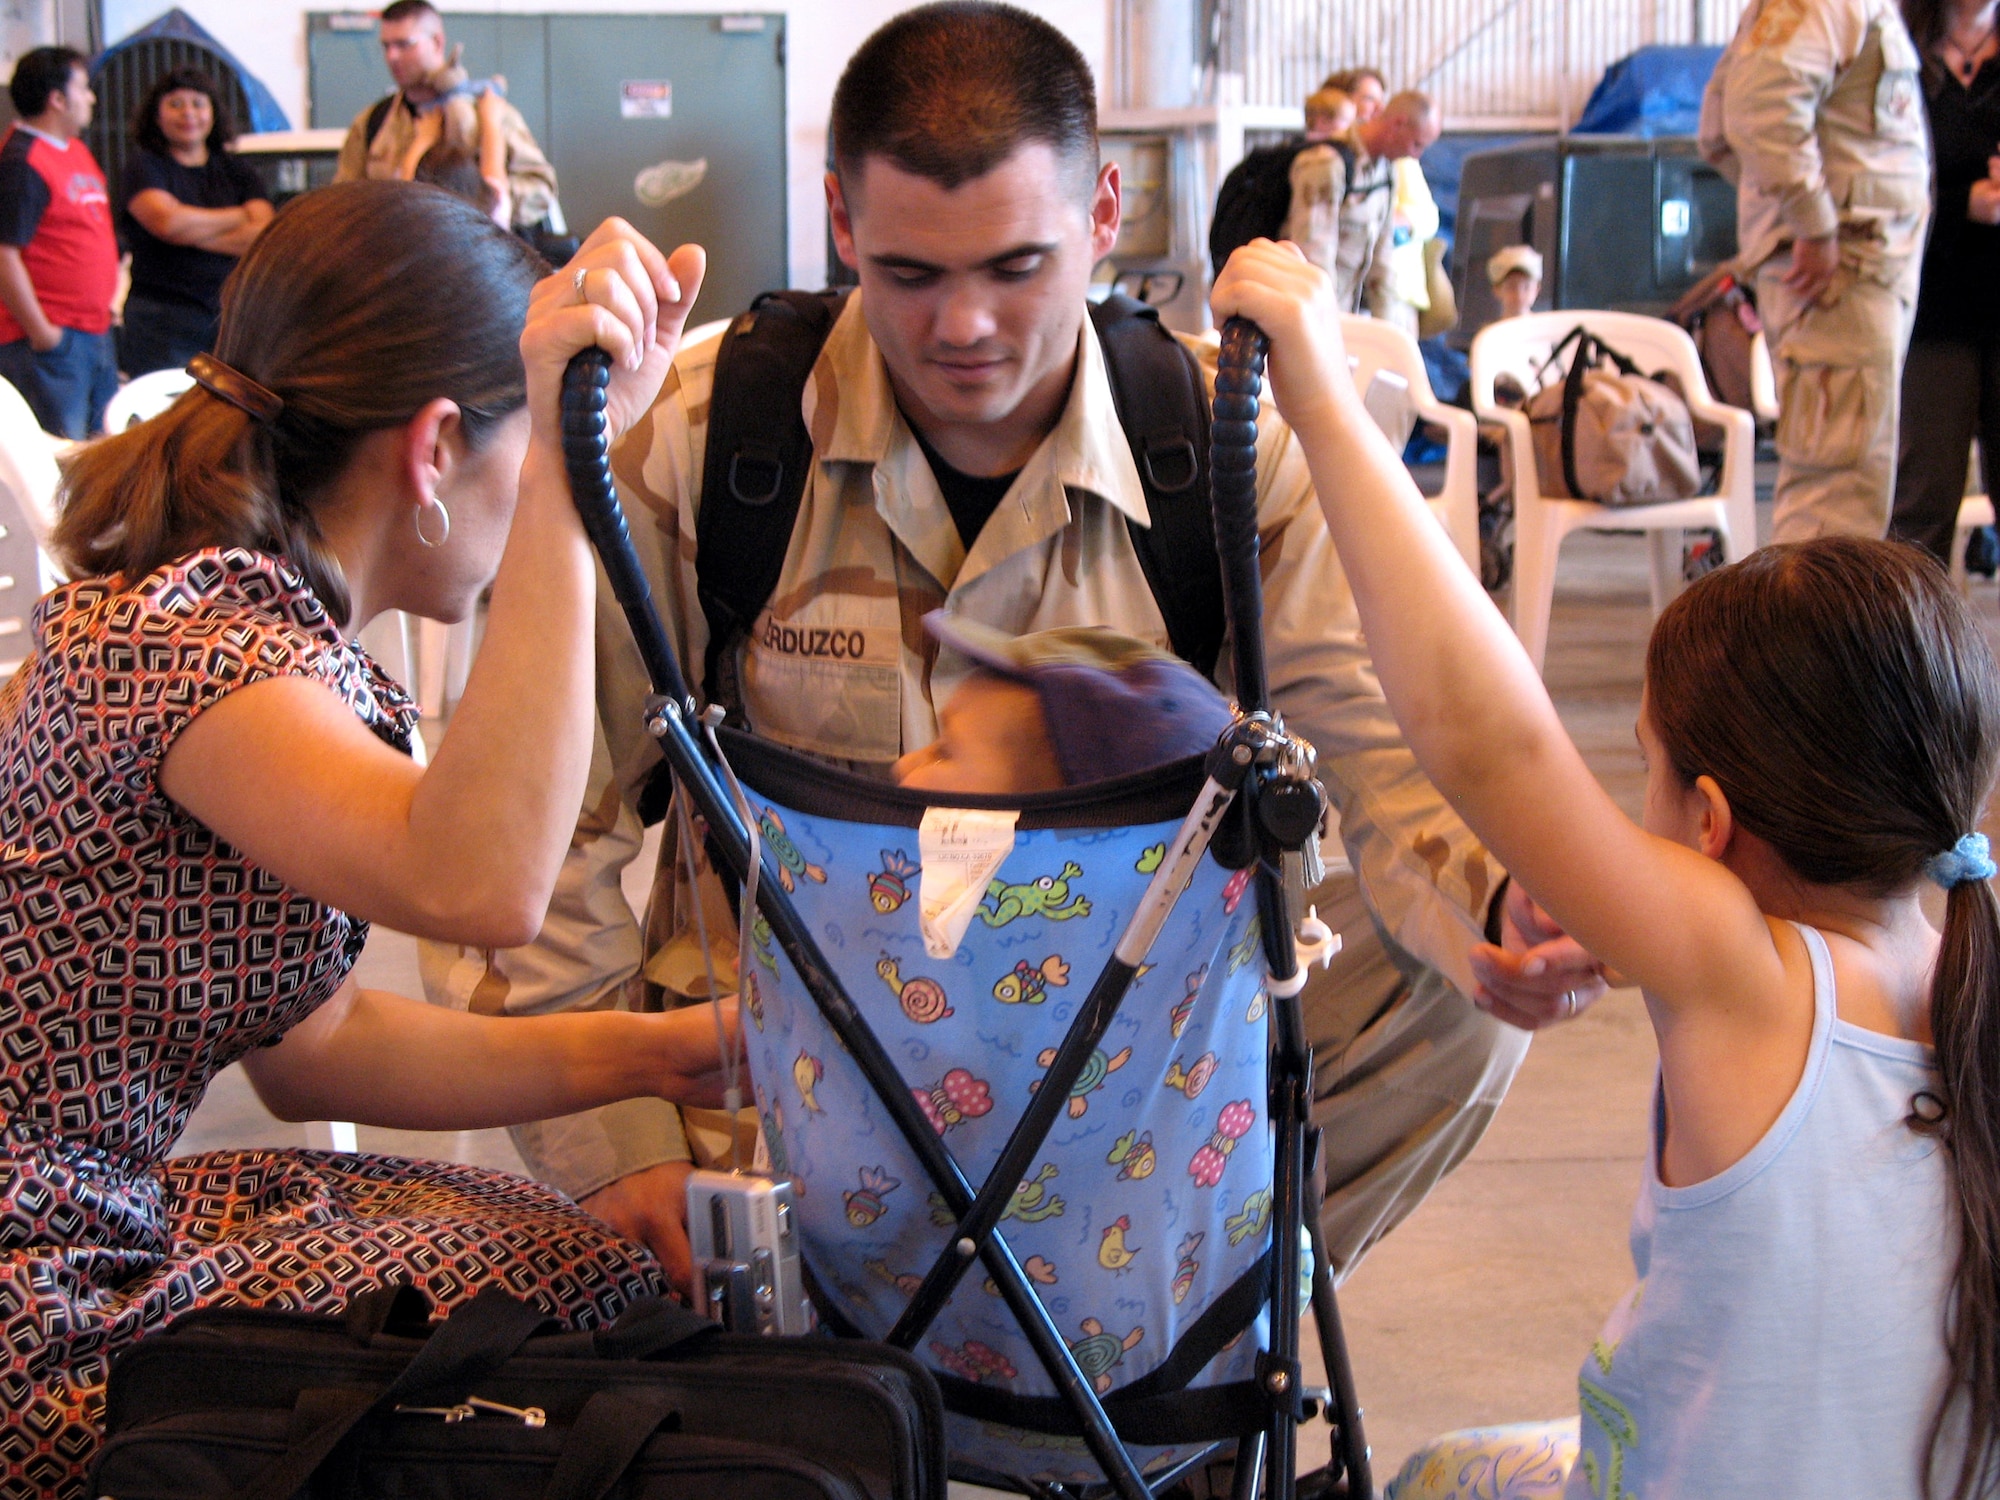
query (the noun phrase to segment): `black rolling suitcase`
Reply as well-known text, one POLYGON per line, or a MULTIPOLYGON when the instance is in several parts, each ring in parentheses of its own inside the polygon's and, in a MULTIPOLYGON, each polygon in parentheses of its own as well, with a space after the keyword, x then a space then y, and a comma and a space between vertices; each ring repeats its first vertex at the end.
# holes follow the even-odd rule
POLYGON ((358 1296, 344 1318, 231 1308, 198 1310, 130 1349, 114 1363, 107 1394, 106 1434, 89 1493, 112 1500, 475 1500, 945 1500, 942 1406, 932 1375, 907 1355, 880 1345, 820 1338, 779 1339, 737 1335, 663 1300, 636 1305, 607 1330, 558 1332, 536 1310, 496 1290, 483 1292, 435 1326, 423 1295, 403 1287, 358 1296))

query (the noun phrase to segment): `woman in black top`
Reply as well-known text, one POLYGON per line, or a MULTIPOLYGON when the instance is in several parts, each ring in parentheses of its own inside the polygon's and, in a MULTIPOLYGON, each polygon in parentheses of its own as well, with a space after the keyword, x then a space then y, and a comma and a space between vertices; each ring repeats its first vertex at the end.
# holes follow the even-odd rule
POLYGON ((1948 564, 1974 436, 1980 439, 1984 488, 2000 495, 2000 40, 1996 40, 1996 0, 1902 0, 1906 20, 1923 56, 1922 75, 1936 162, 1935 205, 1912 338, 1904 370, 1900 448, 1891 535, 1923 545, 1948 564))
POLYGON ((125 170, 125 232, 132 255, 132 276, 119 342, 120 366, 129 376, 182 365, 213 346, 223 280, 273 215, 258 174, 226 148, 235 136, 234 126, 211 78, 184 68, 161 77, 146 94, 133 122, 137 150, 125 170))

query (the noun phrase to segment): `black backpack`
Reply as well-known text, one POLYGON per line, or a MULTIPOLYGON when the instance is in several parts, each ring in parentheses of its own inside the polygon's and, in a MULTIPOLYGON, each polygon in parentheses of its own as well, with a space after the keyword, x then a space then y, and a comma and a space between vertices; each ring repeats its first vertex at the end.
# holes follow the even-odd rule
MULTIPOLYGON (((847 292, 766 292, 723 333, 714 375, 697 532, 697 595, 710 632, 702 686, 706 700, 740 716, 735 650, 775 590, 814 457, 800 405, 807 379, 846 300, 847 292)), ((1156 309, 1115 293, 1090 308, 1109 372, 1116 407, 1144 487, 1152 526, 1127 525, 1175 652, 1212 677, 1224 634, 1223 594, 1209 498, 1209 405, 1198 362, 1158 320, 1156 309)))
MULTIPOLYGON (((1299 138, 1251 151, 1227 174, 1218 192, 1209 238, 1211 273, 1218 273, 1236 249, 1258 237, 1276 240, 1281 232, 1291 207, 1290 169, 1296 156, 1309 146, 1320 143, 1299 138)), ((1342 140, 1323 142, 1332 146, 1344 162, 1346 183, 1352 181, 1356 163, 1355 148, 1342 140)))

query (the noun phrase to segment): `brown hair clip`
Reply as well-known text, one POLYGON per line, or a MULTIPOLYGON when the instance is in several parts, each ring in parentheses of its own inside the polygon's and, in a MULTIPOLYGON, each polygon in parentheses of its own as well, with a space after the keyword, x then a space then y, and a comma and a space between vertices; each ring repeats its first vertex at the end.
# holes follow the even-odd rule
POLYGON ((186 367, 187 372, 199 386, 221 400, 239 409, 261 424, 270 425, 283 410, 284 402, 276 393, 210 354, 197 354, 186 367))

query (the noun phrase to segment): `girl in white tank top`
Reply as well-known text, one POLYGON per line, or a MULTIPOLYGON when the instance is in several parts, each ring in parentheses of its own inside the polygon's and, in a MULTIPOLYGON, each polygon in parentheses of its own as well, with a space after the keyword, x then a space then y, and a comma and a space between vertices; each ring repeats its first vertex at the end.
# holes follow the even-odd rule
POLYGON ((2000 675, 1983 634, 1938 566, 1909 547, 1843 537, 1765 549, 1694 584, 1662 613, 1651 640, 1637 732, 1648 768, 1643 827, 1620 813, 1569 742, 1534 668, 1460 559, 1353 391, 1330 286, 1291 246, 1258 241, 1237 252, 1216 280, 1216 314, 1248 316, 1271 336, 1270 384, 1310 466, 1387 695, 1423 768, 1510 872, 1576 939, 1643 990, 1662 1056, 1653 1154, 1632 1237, 1639 1282, 1585 1361, 1580 1385, 1584 1454, 1567 1480, 1570 1500, 1860 1495, 1968 1500, 2000 1491, 2000 923, 1981 823, 2000 757, 2000 675), (1919 899, 1928 881, 1948 889, 1942 935, 1927 922, 1919 899))

